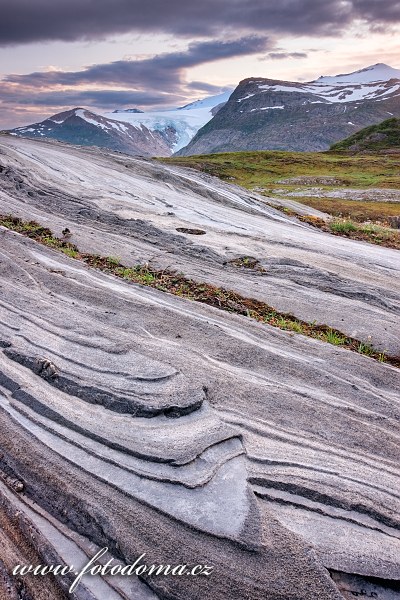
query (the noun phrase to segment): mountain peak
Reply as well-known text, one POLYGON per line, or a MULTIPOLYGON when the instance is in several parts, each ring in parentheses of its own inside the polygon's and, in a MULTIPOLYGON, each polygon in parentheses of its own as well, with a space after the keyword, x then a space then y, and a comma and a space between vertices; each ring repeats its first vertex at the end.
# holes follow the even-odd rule
POLYGON ((359 70, 349 73, 340 74, 332 76, 322 76, 317 79, 316 82, 321 83, 333 84, 340 83, 371 83, 379 81, 388 81, 391 79, 400 79, 400 69, 396 69, 384 63, 376 63, 376 64, 368 66, 359 70))
POLYGON ((367 73, 371 76, 376 76, 383 79, 375 79, 378 80, 386 80, 389 78, 398 78, 400 75, 400 70, 394 68, 384 63, 376 63, 376 64, 366 67, 355 72, 354 74, 363 73, 367 73))
POLYGON ((217 95, 210 96, 202 99, 199 99, 183 106, 178 108, 177 110, 190 110, 207 108, 211 109, 224 102, 228 100, 233 90, 231 89, 217 95))
POLYGON ((84 108, 80 107, 77 107, 55 114, 49 117, 48 120, 53 121, 56 123, 60 124, 69 118, 77 116, 83 118, 86 113, 89 117, 91 115, 95 116, 95 114, 88 110, 84 108))

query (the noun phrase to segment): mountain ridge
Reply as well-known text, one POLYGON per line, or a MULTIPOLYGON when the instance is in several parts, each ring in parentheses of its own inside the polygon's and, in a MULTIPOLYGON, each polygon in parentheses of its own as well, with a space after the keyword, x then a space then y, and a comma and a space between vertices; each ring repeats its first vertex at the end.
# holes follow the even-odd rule
POLYGON ((185 148, 177 152, 177 156, 248 150, 324 151, 329 149, 331 145, 367 126, 383 121, 388 116, 400 116, 400 71, 382 63, 352 73, 327 77, 323 76, 313 82, 294 82, 256 77, 248 78, 241 81, 221 110, 199 131, 185 148))
POLYGON ((152 132, 144 126, 137 127, 129 123, 125 123, 99 115, 84 108, 78 107, 54 115, 40 122, 6 131, 9 135, 42 139, 47 138, 83 146, 98 146, 133 155, 154 156, 168 156, 171 152, 166 138, 160 132, 152 132))
POLYGON ((79 145, 94 145, 132 154, 147 156, 167 156, 187 145, 196 132, 215 115, 228 99, 231 92, 229 90, 224 93, 198 100, 184 106, 173 109, 146 112, 134 107, 123 109, 118 109, 102 114, 80 107, 73 108, 53 115, 40 122, 8 130, 9 134, 24 137, 41 138, 45 137, 79 145))

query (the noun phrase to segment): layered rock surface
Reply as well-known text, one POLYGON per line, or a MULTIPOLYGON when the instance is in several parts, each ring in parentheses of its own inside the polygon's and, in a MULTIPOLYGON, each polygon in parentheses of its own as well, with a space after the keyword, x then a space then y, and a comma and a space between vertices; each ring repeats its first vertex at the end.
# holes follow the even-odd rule
MULTIPOLYGON (((399 578, 399 370, 339 348, 109 276, 1 227, 0 232, 0 441, 1 451, 0 520, 2 527, 1 585, 11 599, 21 583, 28 598, 44 598, 50 585, 54 599, 65 597, 69 578, 16 580, 9 574, 16 563, 60 562, 84 564, 99 547, 107 546, 114 559, 128 564, 146 552, 146 564, 205 564, 215 566, 211 577, 85 578, 76 593, 76 598, 181 599, 341 599, 363 589, 385 600, 396 594, 393 581, 399 578)), ((328 236, 303 225, 265 205, 261 198, 197 173, 96 151, 86 152, 55 144, 5 138, 0 145, 0 212, 32 218, 58 232, 66 226, 82 250, 120 256, 124 264, 151 263, 239 291, 332 325, 340 320, 341 327, 397 352, 398 296, 394 278, 399 266, 395 251, 328 236), (243 253, 258 257, 266 272, 247 272, 224 263, 243 253), (195 239, 176 232, 176 227, 202 227, 207 234, 195 239)))

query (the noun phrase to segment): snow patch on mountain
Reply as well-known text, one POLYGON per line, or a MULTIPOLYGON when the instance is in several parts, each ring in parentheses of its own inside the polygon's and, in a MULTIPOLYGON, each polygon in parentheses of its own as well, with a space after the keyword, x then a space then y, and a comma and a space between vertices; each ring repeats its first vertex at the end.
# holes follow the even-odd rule
POLYGON ((195 101, 177 109, 175 109, 179 111, 186 110, 193 110, 203 108, 207 108, 212 109, 222 103, 227 102, 233 90, 229 90, 217 95, 208 97, 200 100, 195 101))
POLYGON ((376 100, 392 94, 400 89, 400 70, 399 70, 380 63, 353 73, 334 76, 321 77, 315 81, 306 83, 281 82, 278 84, 273 83, 265 85, 258 85, 259 89, 266 92, 272 92, 307 93, 320 97, 319 102, 344 103, 371 99, 376 100))
POLYGON ((250 98, 254 96, 254 94, 252 93, 242 98, 240 98, 236 101, 239 103, 241 103, 241 102, 250 98))
POLYGON ((102 122, 98 119, 94 119, 88 116, 89 114, 93 114, 83 109, 76 109, 75 112, 75 116, 82 118, 84 120, 89 123, 101 128, 107 131, 110 127, 111 123, 108 125, 104 122, 102 122))
POLYGON ((351 82, 352 83, 370 83, 378 81, 387 81, 391 79, 400 79, 400 69, 396 69, 383 63, 379 63, 348 74, 342 74, 334 76, 321 76, 315 82, 322 83, 334 84, 351 82))

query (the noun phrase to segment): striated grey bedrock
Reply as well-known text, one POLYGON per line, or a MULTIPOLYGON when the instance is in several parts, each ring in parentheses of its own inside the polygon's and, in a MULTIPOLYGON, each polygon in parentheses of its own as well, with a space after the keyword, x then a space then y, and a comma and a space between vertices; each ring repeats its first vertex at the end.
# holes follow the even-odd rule
MULTIPOLYGON (((400 598, 399 369, 343 349, 254 322, 250 319, 115 278, 6 229, 0 227, 0 598, 33 600, 74 598, 84 600, 339 600, 359 596, 389 600, 400 598), (207 565, 214 568, 210 576, 85 576, 72 595, 67 591, 76 575, 36 577, 11 574, 16 564, 68 564, 80 569, 104 546, 109 552, 100 560, 128 566, 145 553, 144 565, 207 565)), ((199 174, 117 154, 5 137, 0 139, 0 213, 36 220, 59 235, 66 226, 82 251, 118 256, 126 266, 147 262, 260 299, 301 318, 334 326, 362 341, 369 340, 394 356, 399 355, 399 260, 396 251, 334 237, 314 230, 267 206, 260 197, 199 174), (243 255, 256 256, 265 271, 246 272, 228 262, 243 255), (180 227, 205 229, 206 234, 195 238, 175 231, 180 227)))

